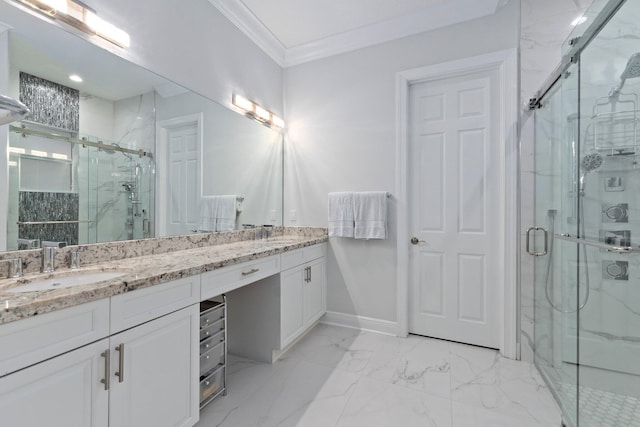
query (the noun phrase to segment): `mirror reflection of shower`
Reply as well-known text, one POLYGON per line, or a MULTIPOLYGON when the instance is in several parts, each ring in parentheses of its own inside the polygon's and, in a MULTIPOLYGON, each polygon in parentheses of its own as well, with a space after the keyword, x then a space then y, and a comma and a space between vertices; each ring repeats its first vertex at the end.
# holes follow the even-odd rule
POLYGON ((115 143, 105 142, 98 138, 79 134, 75 132, 23 120, 18 124, 9 126, 9 215, 7 223, 7 249, 15 250, 36 246, 42 241, 57 241, 68 245, 153 237, 153 191, 155 168, 151 153, 142 149, 126 147, 138 145, 131 142, 115 143))
POLYGON ((144 238, 150 237, 150 220, 147 208, 141 198, 141 188, 143 184, 144 167, 134 156, 122 150, 122 147, 116 143, 110 143, 115 149, 103 149, 102 151, 108 154, 118 154, 125 157, 125 164, 118 166, 120 178, 124 178, 118 182, 120 189, 117 194, 124 195, 126 214, 124 221, 125 233, 124 238, 128 240, 144 238))

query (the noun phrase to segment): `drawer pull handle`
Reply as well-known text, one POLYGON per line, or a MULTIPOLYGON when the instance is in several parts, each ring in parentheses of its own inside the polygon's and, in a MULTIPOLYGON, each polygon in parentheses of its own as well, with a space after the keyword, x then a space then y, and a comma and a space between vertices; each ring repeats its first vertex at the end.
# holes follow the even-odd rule
POLYGON ((210 358, 210 356, 208 355, 204 357, 206 358, 204 359, 209 360, 210 358))
POLYGON ((117 346, 115 350, 119 352, 119 370, 114 374, 119 377, 119 381, 121 384, 124 380, 124 345, 122 342, 121 344, 117 346))
POLYGON ((209 323, 209 318, 205 318, 205 323, 209 323))
POLYGON ((205 381, 205 385, 208 386, 211 384, 210 381, 205 381))
POLYGON ((104 384, 104 389, 108 391, 110 387, 110 350, 108 349, 101 353, 101 357, 105 357, 105 377, 100 382, 104 384))
POLYGON ((255 273, 259 271, 259 268, 252 268, 251 270, 243 272, 242 273, 243 276, 247 276, 255 273))
POLYGON ((209 348, 210 346, 210 344, 205 344, 205 348, 209 348))

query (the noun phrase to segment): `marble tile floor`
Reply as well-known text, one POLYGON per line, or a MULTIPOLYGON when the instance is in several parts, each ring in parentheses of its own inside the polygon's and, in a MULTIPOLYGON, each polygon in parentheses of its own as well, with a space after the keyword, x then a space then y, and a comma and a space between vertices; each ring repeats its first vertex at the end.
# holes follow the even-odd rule
POLYGON ((640 399, 632 396, 628 396, 582 386, 577 387, 568 385, 562 385, 561 389, 564 396, 563 401, 567 402, 569 413, 576 413, 575 405, 579 391, 580 415, 580 425, 603 427, 640 427, 640 399))
POLYGON ((496 351, 444 341, 414 336, 405 339, 320 324, 288 352, 284 358, 272 365, 229 356, 228 396, 222 396, 202 410, 198 427, 255 427, 259 426, 346 427, 555 427, 561 425, 560 411, 533 364, 503 358, 496 351))

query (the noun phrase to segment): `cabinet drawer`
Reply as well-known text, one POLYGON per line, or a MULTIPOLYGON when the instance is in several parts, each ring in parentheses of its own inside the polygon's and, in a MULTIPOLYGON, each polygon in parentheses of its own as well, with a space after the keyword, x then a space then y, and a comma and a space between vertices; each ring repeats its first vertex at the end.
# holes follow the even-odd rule
POLYGON ((215 395, 224 388, 224 375, 225 367, 221 366, 220 368, 213 372, 205 378, 200 382, 200 401, 202 402, 207 399, 215 395))
POLYGON ((225 317, 225 305, 220 305, 200 313, 200 328, 205 328, 212 324, 216 321, 225 317))
POLYGON ((106 337, 109 335, 109 298, 101 300, 0 325, 0 377, 7 374, 106 337))
POLYGON ((216 335, 221 331, 224 331, 225 327, 225 319, 221 319, 209 326, 200 330, 200 341, 216 335))
POLYGON ((303 264, 312 260, 326 256, 326 243, 322 243, 288 252, 281 254, 281 266, 282 270, 286 270, 295 266, 303 264))
POLYGON ((226 267, 202 274, 202 286, 201 299, 205 300, 233 290, 261 279, 276 274, 280 271, 280 256, 272 256, 267 258, 246 262, 239 265, 226 267))
POLYGON ((200 343, 200 354, 204 354, 218 344, 225 341, 225 332, 226 331, 222 330, 205 339, 200 343))
POLYGON ((220 342, 219 344, 200 356, 200 374, 201 376, 212 370, 215 367, 220 364, 224 364, 225 360, 224 351, 225 342, 220 342))
POLYGON ((200 302, 200 276, 196 275, 115 296, 111 298, 111 333, 113 334, 181 309, 200 302))

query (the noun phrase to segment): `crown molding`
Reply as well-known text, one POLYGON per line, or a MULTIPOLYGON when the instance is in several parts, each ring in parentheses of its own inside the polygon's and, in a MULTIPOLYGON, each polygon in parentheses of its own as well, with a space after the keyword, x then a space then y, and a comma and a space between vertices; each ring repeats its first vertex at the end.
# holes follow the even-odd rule
POLYGON ((239 0, 209 0, 209 2, 225 16, 229 20, 280 66, 284 66, 284 60, 286 51, 285 47, 247 7, 239 0))
POLYGON ((438 5, 423 11, 370 25, 300 45, 287 49, 240 0, 208 0, 216 8, 278 64, 284 68, 394 40, 494 14, 498 10, 510 0, 455 0, 438 5))

